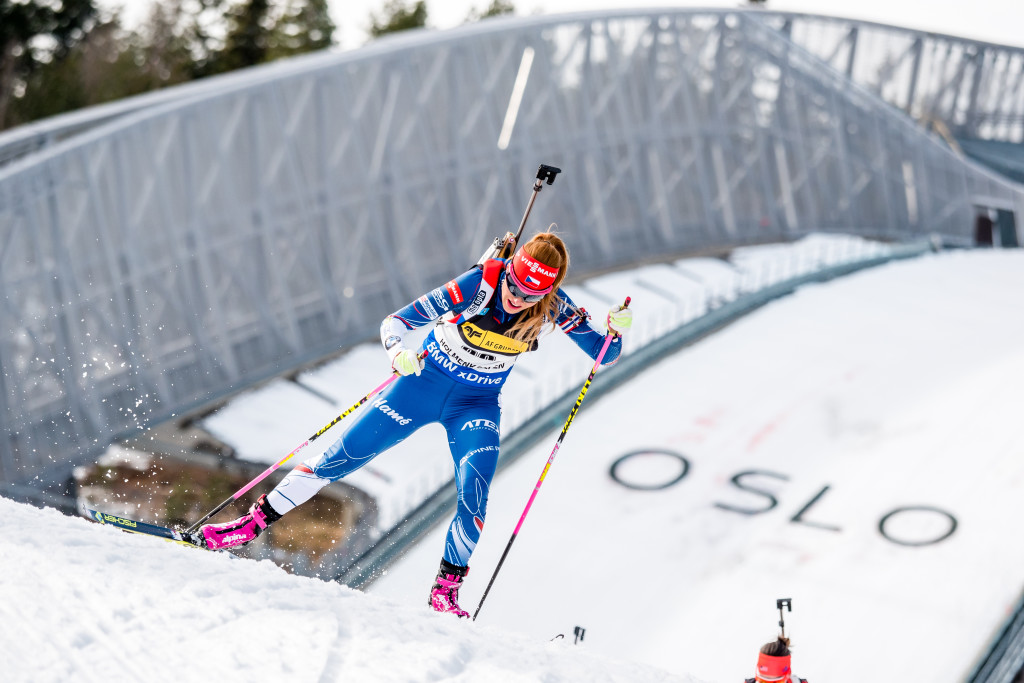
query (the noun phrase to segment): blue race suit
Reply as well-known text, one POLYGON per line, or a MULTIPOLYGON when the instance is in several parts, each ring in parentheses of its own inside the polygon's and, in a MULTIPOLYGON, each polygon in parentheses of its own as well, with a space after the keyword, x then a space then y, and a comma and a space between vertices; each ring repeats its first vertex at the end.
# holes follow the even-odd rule
MULTIPOLYGON (((467 566, 484 524, 488 492, 498 459, 500 414, 499 393, 518 353, 534 350, 538 343, 524 343, 503 334, 523 313, 508 314, 501 305, 502 271, 494 284, 485 280, 483 268, 477 267, 414 301, 385 319, 380 332, 386 348, 400 343, 403 333, 436 321, 436 325, 422 345, 428 352, 422 374, 400 377, 366 407, 348 430, 322 454, 298 467, 271 495, 272 506, 282 513, 309 498, 296 485, 292 488, 299 497, 290 496, 289 478, 311 476, 325 484, 345 476, 427 424, 438 421, 445 429, 454 463, 458 500, 457 510, 446 537, 444 559, 455 566, 467 566)), ((559 289, 560 305, 556 325, 593 359, 604 344, 604 335, 589 325, 585 314, 559 289)), ((615 362, 621 351, 621 339, 615 338, 604 355, 603 364, 615 362)), ((504 261, 494 260, 492 274, 500 268, 504 261)))

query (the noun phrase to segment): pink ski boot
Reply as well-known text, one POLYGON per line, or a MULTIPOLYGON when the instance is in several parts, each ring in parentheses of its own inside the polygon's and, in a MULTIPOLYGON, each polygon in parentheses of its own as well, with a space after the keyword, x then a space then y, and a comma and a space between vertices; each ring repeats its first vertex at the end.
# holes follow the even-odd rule
POLYGON ((242 545, 255 539, 268 526, 282 517, 267 501, 266 495, 262 495, 246 514, 230 522, 218 524, 207 524, 200 528, 199 534, 208 549, 215 550, 242 545))
POLYGON ((468 572, 469 568, 456 566, 442 559, 439 572, 430 593, 429 606, 435 611, 445 613, 451 613, 461 618, 469 618, 469 613, 461 608, 458 603, 458 592, 464 577, 468 572))

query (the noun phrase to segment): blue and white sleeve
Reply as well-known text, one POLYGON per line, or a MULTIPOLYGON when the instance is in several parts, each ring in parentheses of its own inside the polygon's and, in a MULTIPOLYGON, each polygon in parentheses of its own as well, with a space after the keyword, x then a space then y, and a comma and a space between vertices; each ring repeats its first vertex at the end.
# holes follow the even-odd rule
POLYGON ((404 342, 406 334, 413 330, 433 322, 447 314, 453 317, 468 307, 479 287, 482 279, 482 269, 474 268, 425 294, 387 317, 381 323, 380 334, 383 345, 391 360, 406 348, 404 342))
MULTIPOLYGON (((561 300, 557 322, 558 327, 581 349, 593 359, 596 359, 605 341, 605 332, 597 329, 591 325, 589 315, 584 309, 577 306, 560 288, 558 293, 561 300)), ((602 365, 609 365, 614 363, 622 352, 622 340, 621 336, 614 336, 602 360, 602 365)))

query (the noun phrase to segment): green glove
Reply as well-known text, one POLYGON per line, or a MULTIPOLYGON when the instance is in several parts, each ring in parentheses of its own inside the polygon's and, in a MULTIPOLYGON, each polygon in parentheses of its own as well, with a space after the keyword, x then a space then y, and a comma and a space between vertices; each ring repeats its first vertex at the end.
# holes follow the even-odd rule
POLYGON ((633 316, 633 310, 619 305, 610 310, 607 317, 606 324, 608 331, 620 337, 626 330, 631 328, 633 316))
POLYGON ((407 376, 412 374, 419 375, 424 367, 424 360, 420 358, 416 350, 402 350, 392 359, 392 366, 393 370, 403 376, 407 376))

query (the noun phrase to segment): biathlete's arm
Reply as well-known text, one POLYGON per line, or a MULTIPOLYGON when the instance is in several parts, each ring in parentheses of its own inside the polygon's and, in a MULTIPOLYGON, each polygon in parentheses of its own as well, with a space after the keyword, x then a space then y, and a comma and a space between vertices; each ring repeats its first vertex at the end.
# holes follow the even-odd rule
MULTIPOLYGON (((604 344, 605 332, 595 328, 590 324, 588 316, 563 292, 560 288, 558 292, 561 302, 557 323, 558 327, 582 350, 595 360, 604 344)), ((602 361, 602 365, 611 365, 618 359, 622 349, 622 336, 614 336, 602 361)))
POLYGON ((430 323, 447 314, 453 317, 469 307, 480 285, 482 278, 482 269, 475 268, 433 290, 383 319, 380 329, 381 340, 392 361, 405 348, 404 339, 407 333, 430 323))

